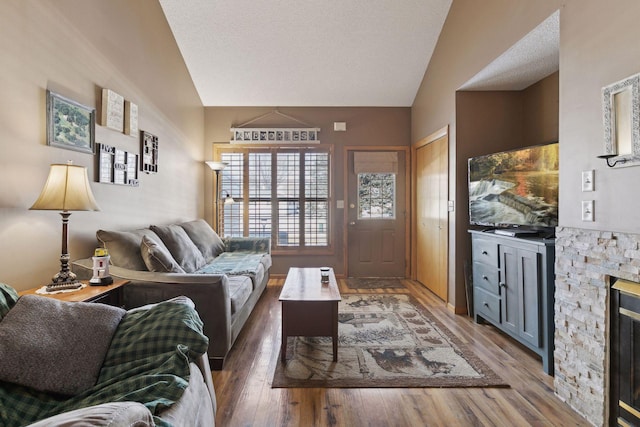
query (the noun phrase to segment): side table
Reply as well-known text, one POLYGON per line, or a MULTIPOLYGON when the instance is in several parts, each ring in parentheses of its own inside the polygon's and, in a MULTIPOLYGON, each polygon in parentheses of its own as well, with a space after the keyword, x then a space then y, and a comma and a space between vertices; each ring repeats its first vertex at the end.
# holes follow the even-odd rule
POLYGON ((20 296, 29 294, 33 294, 56 299, 61 301, 74 302, 83 302, 102 303, 115 306, 122 306, 122 287, 128 283, 128 280, 118 280, 114 279, 114 284, 103 286, 91 286, 88 281, 80 281, 84 284, 89 285, 83 288, 69 292, 63 292, 51 294, 36 294, 36 291, 42 287, 42 286, 19 292, 20 296))

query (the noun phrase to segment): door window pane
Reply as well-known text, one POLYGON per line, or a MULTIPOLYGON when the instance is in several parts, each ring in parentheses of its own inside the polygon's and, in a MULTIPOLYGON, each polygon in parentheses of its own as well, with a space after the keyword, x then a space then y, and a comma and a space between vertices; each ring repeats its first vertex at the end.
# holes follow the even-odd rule
POLYGON ((388 173, 358 173, 358 219, 395 219, 395 197, 396 187, 395 174, 388 173))

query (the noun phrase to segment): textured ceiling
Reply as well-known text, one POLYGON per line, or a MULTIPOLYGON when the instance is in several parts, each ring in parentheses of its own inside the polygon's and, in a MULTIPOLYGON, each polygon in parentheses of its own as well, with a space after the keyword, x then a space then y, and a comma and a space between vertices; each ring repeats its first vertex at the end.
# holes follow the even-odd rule
POLYGON ((249 0, 159 0, 204 106, 411 106, 423 77, 449 9, 452 0, 324 0, 320 1, 280 0, 261 1, 249 0))
POLYGON ((558 70, 559 66, 559 12, 557 11, 538 26, 463 85, 460 90, 521 90, 558 70))
MULTIPOLYGON (((452 0, 333 0, 311 1, 283 0, 159 0, 204 106, 411 106, 436 44, 452 0)), ((556 12, 459 88, 463 90, 522 90, 559 69, 559 12, 556 12)))

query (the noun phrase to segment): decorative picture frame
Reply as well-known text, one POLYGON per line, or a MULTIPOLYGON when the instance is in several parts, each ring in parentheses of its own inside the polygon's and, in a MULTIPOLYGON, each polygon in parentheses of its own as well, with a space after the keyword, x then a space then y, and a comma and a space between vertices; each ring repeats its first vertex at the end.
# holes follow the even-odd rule
POLYGON ((127 152, 105 144, 97 144, 97 165, 96 169, 97 173, 96 182, 123 185, 138 187, 139 185, 137 163, 138 165, 138 155, 133 153, 127 152))
POLYGON ((102 99, 101 124, 107 128, 121 132, 124 130, 124 97, 109 89, 104 88, 102 91, 102 99))
POLYGON ((603 88, 602 93, 605 149, 605 154, 618 156, 626 160, 631 160, 640 156, 640 74, 636 74, 603 88))
POLYGON ((137 137, 138 131, 139 131, 138 124, 138 105, 130 101, 125 100, 124 107, 124 133, 131 136, 137 137))
POLYGON ((95 141, 95 109, 81 104, 54 92, 46 90, 47 130, 47 145, 93 154, 95 141))
POLYGON ((141 148, 140 169, 141 171, 149 174, 158 172, 158 137, 146 131, 140 131, 141 138, 141 148))
POLYGON ((297 127, 295 128, 231 128, 232 136, 230 143, 241 144, 285 144, 289 143, 306 144, 315 144, 320 143, 319 138, 320 128, 315 128, 297 127))

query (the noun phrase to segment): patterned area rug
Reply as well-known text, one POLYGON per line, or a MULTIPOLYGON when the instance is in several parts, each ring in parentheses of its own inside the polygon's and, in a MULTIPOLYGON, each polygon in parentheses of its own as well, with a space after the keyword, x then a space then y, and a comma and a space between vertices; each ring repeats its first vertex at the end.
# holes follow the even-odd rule
POLYGON ((272 387, 465 387, 510 387, 474 354, 466 349, 461 341, 449 331, 409 294, 354 294, 344 295, 339 307, 339 333, 338 362, 333 362, 332 342, 330 337, 289 337, 286 363, 282 363, 278 357, 272 387))
POLYGON ((346 281, 347 286, 352 289, 368 289, 391 288, 405 288, 400 279, 394 278, 347 278, 346 281))

